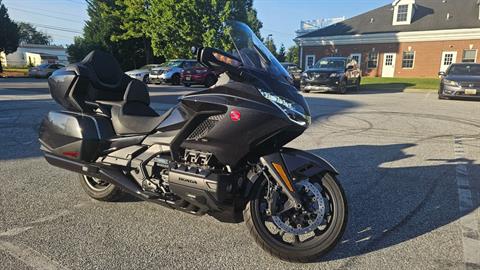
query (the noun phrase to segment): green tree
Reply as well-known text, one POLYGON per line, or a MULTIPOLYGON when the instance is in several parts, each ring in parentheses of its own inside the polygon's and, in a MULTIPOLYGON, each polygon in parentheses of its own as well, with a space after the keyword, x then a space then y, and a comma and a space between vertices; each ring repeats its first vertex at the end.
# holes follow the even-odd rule
MULTIPOLYGON (((16 51, 19 43, 18 27, 17 24, 12 21, 9 17, 7 8, 3 4, 0 0, 0 52, 4 52, 6 54, 12 53, 12 52, 16 51)), ((2 63, 0 58, 0 72, 3 72, 2 63)))
POLYGON ((194 1, 186 0, 149 0, 150 4, 147 13, 147 27, 144 28, 151 39, 153 51, 157 55, 161 55, 167 58, 192 57, 191 47, 201 45, 228 50, 232 49, 227 34, 228 29, 224 27, 224 22, 231 20, 237 20, 242 21, 250 25, 257 34, 263 24, 257 19, 256 12, 253 8, 253 0, 198 0, 194 1))
POLYGON ((265 45, 272 54, 276 57, 278 56, 277 53, 277 49, 273 39, 271 35, 269 35, 264 41, 265 45))
POLYGON ((286 60, 289 62, 294 63, 298 65, 299 65, 299 49, 298 45, 293 45, 295 46, 290 47, 286 55, 286 60))
POLYGON ((79 61, 92 50, 99 49, 111 53, 119 62, 124 69, 132 69, 144 65, 146 62, 144 43, 142 39, 133 37, 129 38, 118 38, 126 32, 121 29, 123 22, 119 15, 121 9, 125 9, 123 2, 112 0, 87 0, 87 11, 89 18, 83 30, 83 37, 76 37, 73 44, 68 46, 67 50, 70 56, 70 62, 75 62, 79 61))
POLYGON ((34 44, 49 45, 51 42, 51 36, 45 33, 43 33, 37 30, 33 25, 29 23, 20 22, 18 23, 18 27, 19 39, 20 43, 34 44))
POLYGON ((283 43, 282 43, 278 52, 277 57, 278 61, 283 62, 287 61, 286 60, 286 49, 283 43))

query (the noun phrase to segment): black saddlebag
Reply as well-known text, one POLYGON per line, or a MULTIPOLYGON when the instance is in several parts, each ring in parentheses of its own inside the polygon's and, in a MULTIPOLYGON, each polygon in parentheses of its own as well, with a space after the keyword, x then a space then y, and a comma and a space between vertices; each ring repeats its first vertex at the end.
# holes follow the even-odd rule
POLYGON ((41 150, 52 153, 52 154, 86 162, 91 162, 98 158, 101 153, 109 148, 109 139, 115 135, 110 119, 106 117, 95 115, 90 115, 73 112, 50 112, 42 121, 39 131, 39 140, 41 144, 41 150))

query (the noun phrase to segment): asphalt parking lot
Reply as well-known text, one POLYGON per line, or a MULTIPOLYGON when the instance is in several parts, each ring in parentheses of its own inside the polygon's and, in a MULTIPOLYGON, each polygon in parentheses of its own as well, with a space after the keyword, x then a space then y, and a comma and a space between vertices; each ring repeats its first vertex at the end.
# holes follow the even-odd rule
MULTIPOLYGON (((130 198, 118 203, 105 203, 92 200, 82 191, 75 174, 48 165, 41 155, 37 138, 37 128, 43 116, 50 110, 60 109, 50 98, 45 80, 0 79, 0 268, 5 269, 464 269, 480 269, 480 165, 480 102, 438 100, 435 93, 407 93, 387 91, 365 91, 344 95, 310 93, 306 95, 314 118, 313 126, 288 146, 307 150, 327 158, 340 172, 340 179, 347 194, 349 206, 349 222, 343 240, 328 256, 310 264, 293 264, 280 261, 263 252, 250 237, 244 224, 222 224, 209 217, 196 217, 130 198)), ((151 86, 152 106, 162 112, 174 104, 178 96, 201 88, 151 86)))

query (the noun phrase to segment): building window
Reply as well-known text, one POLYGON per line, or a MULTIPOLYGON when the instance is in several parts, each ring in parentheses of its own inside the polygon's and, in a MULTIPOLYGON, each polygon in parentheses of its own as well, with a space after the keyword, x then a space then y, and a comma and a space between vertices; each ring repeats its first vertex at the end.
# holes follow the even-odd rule
POLYGON ((413 68, 414 66, 414 64, 415 52, 403 52, 402 67, 403 68, 413 68))
POLYGON ((462 62, 465 63, 475 63, 476 61, 477 50, 465 50, 463 51, 463 55, 462 62))
POLYGON ((307 55, 306 58, 306 62, 305 60, 306 65, 306 69, 308 69, 312 67, 315 63, 315 55, 307 55))
POLYGON ((397 22, 406 22, 408 17, 408 13, 409 5, 400 5, 398 6, 397 15, 397 22))
POLYGON ((378 64, 378 53, 376 52, 370 52, 368 56, 368 59, 367 68, 377 68, 378 64))

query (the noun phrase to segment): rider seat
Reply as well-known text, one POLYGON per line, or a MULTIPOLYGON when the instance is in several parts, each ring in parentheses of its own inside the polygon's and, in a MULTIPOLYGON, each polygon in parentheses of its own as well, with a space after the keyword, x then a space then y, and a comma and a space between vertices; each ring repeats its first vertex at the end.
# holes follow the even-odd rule
POLYGON ((132 80, 128 85, 123 98, 123 101, 118 103, 112 103, 111 117, 114 130, 118 135, 137 134, 142 134, 149 133, 155 129, 164 119, 166 115, 159 116, 150 106, 150 99, 147 86, 142 82, 138 80, 132 80))

